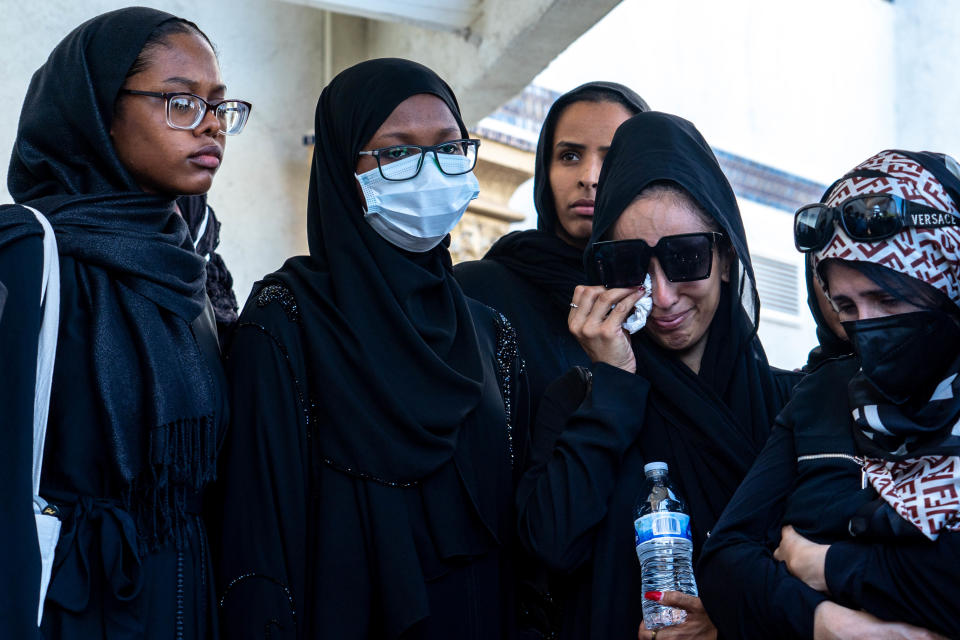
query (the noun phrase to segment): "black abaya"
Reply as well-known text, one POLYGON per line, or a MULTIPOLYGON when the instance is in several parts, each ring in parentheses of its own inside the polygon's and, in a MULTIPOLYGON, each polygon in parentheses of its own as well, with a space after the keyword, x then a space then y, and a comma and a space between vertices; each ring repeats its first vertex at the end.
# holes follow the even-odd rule
MULTIPOLYGON (((204 290, 203 261, 194 251, 185 222, 174 210, 172 198, 143 193, 118 159, 109 134, 114 102, 130 68, 152 30, 175 17, 153 9, 133 8, 107 13, 85 23, 68 35, 34 76, 24 104, 10 166, 8 187, 15 200, 45 213, 55 232, 60 256, 60 323, 40 493, 61 511, 62 525, 41 630, 44 637, 71 640, 95 638, 208 638, 216 633, 212 611, 211 564, 200 514, 203 491, 213 479, 217 441, 226 420, 224 385, 213 318, 204 290)), ((4 445, 18 456, 5 491, 16 492, 16 519, 4 523, 14 533, 23 573, 16 574, 4 564, 4 581, 19 581, 22 592, 13 601, 36 599, 39 569, 35 531, 28 542, 19 533, 34 526, 29 512, 23 509, 24 446, 31 440, 38 323, 40 236, 17 240, 25 228, 40 232, 32 214, 19 206, 0 210, 0 278, 11 291, 2 325, 4 445)), ((3 637, 25 637, 24 616, 35 618, 36 602, 9 619, 16 632, 3 627, 3 637)))
POLYGON ((525 438, 525 388, 512 327, 498 313, 464 296, 452 276, 445 243, 420 255, 403 251, 384 240, 365 221, 354 174, 358 153, 397 106, 413 94, 432 94, 445 102, 465 133, 452 92, 431 70, 406 60, 387 59, 364 62, 342 73, 323 91, 316 112, 316 140, 308 207, 309 256, 293 258, 258 285, 244 309, 227 363, 234 403, 233 437, 223 454, 224 527, 219 564, 223 626, 229 638, 477 638, 511 637, 513 621, 510 560, 514 537, 513 496, 515 460, 525 438))
POLYGON ((518 491, 521 542, 547 565, 568 575, 561 594, 564 617, 560 638, 634 638, 642 619, 640 570, 635 554, 632 510, 644 477, 643 465, 651 461, 667 461, 672 479, 690 506, 695 558, 720 513, 762 447, 776 413, 782 407, 798 375, 771 371, 755 333, 757 301, 753 292, 751 263, 735 198, 708 145, 689 122, 665 114, 649 112, 631 118, 619 128, 601 174, 592 242, 602 238, 637 194, 653 181, 670 181, 684 188, 725 232, 739 260, 743 279, 736 278, 738 264, 731 267, 731 283, 721 285, 720 303, 714 315, 698 375, 640 333, 632 337, 638 373, 631 374, 603 363, 592 365, 589 385, 574 371, 560 380, 544 394, 535 427, 531 463, 518 491))

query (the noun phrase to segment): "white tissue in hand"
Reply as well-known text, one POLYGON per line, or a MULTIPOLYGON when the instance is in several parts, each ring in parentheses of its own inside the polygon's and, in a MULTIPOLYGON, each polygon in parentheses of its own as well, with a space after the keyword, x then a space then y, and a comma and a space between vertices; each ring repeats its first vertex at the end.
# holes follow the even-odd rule
POLYGON ((631 334, 635 333, 644 327, 648 316, 652 308, 652 283, 649 274, 647 274, 643 284, 644 292, 641 298, 635 304, 635 312, 629 316, 623 324, 623 328, 631 334))

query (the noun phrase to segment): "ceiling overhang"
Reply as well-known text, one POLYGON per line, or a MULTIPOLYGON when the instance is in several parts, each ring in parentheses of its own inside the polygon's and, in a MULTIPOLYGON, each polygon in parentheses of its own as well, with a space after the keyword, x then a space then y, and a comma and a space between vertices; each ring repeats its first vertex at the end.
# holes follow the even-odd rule
POLYGON ((413 24, 443 31, 460 31, 470 26, 481 13, 482 0, 405 0, 401 2, 394 0, 280 0, 282 1, 334 12, 382 21, 413 24))

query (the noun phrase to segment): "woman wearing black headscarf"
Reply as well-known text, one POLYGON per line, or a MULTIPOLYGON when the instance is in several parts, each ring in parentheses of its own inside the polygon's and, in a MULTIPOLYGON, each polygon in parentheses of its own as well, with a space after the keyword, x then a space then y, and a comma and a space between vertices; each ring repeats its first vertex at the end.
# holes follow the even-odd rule
POLYGON ((316 140, 308 203, 309 256, 293 258, 257 285, 243 311, 227 362, 235 417, 221 472, 225 492, 220 560, 222 623, 229 638, 435 639, 511 637, 510 548, 514 535, 513 464, 523 441, 522 384, 513 331, 500 314, 464 296, 452 275, 446 237, 477 192, 474 151, 451 89, 427 67, 405 60, 381 59, 361 63, 339 74, 322 92, 316 111, 316 140))
POLYGON ((589 360, 567 327, 566 316, 574 287, 587 281, 583 268, 583 250, 590 236, 599 172, 616 128, 626 119, 649 108, 642 98, 625 86, 607 82, 589 82, 559 97, 550 108, 543 124, 537 149, 534 179, 534 200, 538 215, 538 229, 510 233, 498 240, 482 260, 458 264, 454 272, 465 293, 505 314, 516 329, 529 380, 531 408, 535 410, 547 385, 575 365, 589 365, 589 360))
MULTIPOLYGON (((40 630, 44 638, 209 638, 213 633, 211 571, 200 508, 204 489, 214 478, 217 446, 226 419, 224 384, 212 314, 204 289, 204 265, 173 202, 178 195, 203 193, 209 188, 223 154, 224 128, 235 121, 193 97, 161 95, 152 92, 190 92, 217 106, 225 94, 216 57, 206 36, 192 23, 152 9, 132 8, 107 13, 85 23, 65 37, 34 76, 24 103, 7 182, 15 201, 41 211, 55 230, 60 266, 60 322, 40 488, 41 496, 59 510, 62 526, 40 630), (178 101, 176 113, 164 108, 168 100, 178 101)), ((11 205, 0 212, 0 278, 10 291, 0 328, 4 454, 14 458, 4 468, 4 525, 1 636, 21 638, 36 637, 39 565, 36 531, 27 497, 38 337, 42 230, 30 211, 11 205)), ((245 103, 227 103, 226 111, 241 112, 245 103)))
MULTIPOLYGON (((596 268, 598 242, 609 240, 633 242, 627 262, 638 266, 629 287, 577 286, 570 306, 569 326, 594 362, 590 370, 573 370, 549 388, 540 406, 529 467, 518 490, 520 538, 527 548, 553 569, 570 574, 562 599, 565 619, 560 638, 633 638, 642 624, 640 567, 635 554, 632 509, 642 485, 645 462, 667 461, 672 479, 689 505, 695 559, 708 533, 760 449, 796 374, 773 374, 756 335, 758 304, 744 231, 735 197, 709 146, 690 122, 668 114, 647 111, 631 118, 618 129, 602 170, 593 230, 585 261, 592 280, 618 286, 596 268), (644 292, 636 286, 646 272, 652 280, 652 309, 645 328, 631 337, 620 327, 644 292), (693 234, 699 248, 664 247, 680 234, 693 234), (636 239, 660 248, 644 263, 636 239), (696 263, 698 272, 682 279, 677 270, 696 263)), ((687 623, 659 631, 660 637, 711 637, 715 632, 696 598, 667 591, 660 603, 688 609, 687 623)), ((655 634, 642 628, 639 636, 645 640, 655 634)))

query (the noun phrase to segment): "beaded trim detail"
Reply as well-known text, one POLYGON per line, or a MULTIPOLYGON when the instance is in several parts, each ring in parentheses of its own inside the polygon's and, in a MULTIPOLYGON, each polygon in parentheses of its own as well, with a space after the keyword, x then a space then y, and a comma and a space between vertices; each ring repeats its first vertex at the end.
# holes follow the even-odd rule
MULTIPOLYGON (((513 436, 513 388, 515 381, 513 375, 514 366, 518 359, 517 334, 508 319, 501 313, 497 311, 497 347, 495 356, 498 377, 504 404, 508 449, 511 463, 511 467, 515 466, 515 454, 513 436)), ((521 359, 517 370, 518 374, 523 372, 524 363, 521 359)))
POLYGON ((321 462, 339 472, 347 474, 366 481, 370 481, 393 488, 410 488, 419 485, 419 481, 392 481, 380 478, 369 473, 339 464, 328 458, 324 457, 321 462))
POLYGON ((284 584, 275 578, 262 574, 254 572, 250 572, 239 576, 235 578, 227 585, 219 602, 219 607, 223 609, 227 597, 234 586, 243 581, 248 579, 257 578, 270 582, 281 588, 286 597, 290 607, 290 612, 295 625, 297 617, 294 598, 289 588, 284 584))
POLYGON ((274 302, 279 303, 290 322, 299 322, 301 318, 297 302, 291 291, 283 285, 279 284, 271 284, 262 288, 257 296, 256 302, 258 307, 262 308, 274 302))

